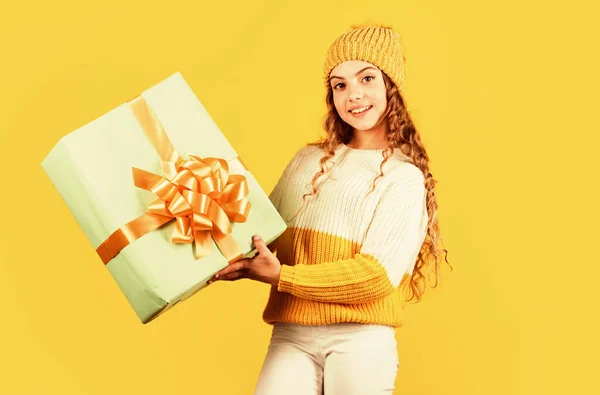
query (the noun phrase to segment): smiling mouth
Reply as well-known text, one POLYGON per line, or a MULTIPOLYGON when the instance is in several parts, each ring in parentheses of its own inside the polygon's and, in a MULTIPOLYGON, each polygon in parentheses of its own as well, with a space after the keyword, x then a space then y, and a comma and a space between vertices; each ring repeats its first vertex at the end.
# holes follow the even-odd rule
POLYGON ((372 108, 372 105, 367 105, 369 106, 362 107, 362 111, 358 111, 358 112, 351 110, 347 111, 351 114, 355 115, 359 115, 364 113, 368 111, 372 108))

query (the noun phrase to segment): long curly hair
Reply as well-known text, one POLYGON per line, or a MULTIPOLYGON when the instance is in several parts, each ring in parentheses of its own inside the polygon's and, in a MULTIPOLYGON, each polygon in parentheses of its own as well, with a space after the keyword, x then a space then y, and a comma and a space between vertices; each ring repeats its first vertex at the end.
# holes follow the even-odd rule
MULTIPOLYGON (((398 148, 408 157, 410 162, 418 167, 424 174, 427 193, 426 200, 427 211, 429 216, 427 234, 419 252, 412 274, 404 276, 400 285, 406 291, 405 298, 408 302, 416 298, 417 303, 425 291, 428 281, 426 274, 427 270, 435 275, 435 284, 431 287, 436 288, 439 275, 439 264, 441 252, 445 253, 445 260, 453 271, 447 259, 447 250, 438 246, 441 242, 440 232, 437 214, 437 201, 435 195, 435 186, 437 182, 433 177, 429 169, 429 159, 424 146, 408 111, 403 98, 398 88, 382 70, 383 79, 386 87, 387 106, 381 120, 387 119, 388 123, 387 140, 387 147, 382 153, 383 159, 379 167, 379 173, 374 179, 369 194, 374 190, 377 180, 383 177, 383 168, 388 159, 394 152, 394 148, 398 148)), ((326 94, 327 113, 324 121, 325 137, 315 142, 308 143, 309 146, 318 146, 326 153, 320 160, 321 170, 314 175, 311 181, 311 192, 303 195, 301 207, 293 217, 296 217, 305 205, 307 197, 311 196, 318 197, 319 191, 317 180, 328 172, 326 164, 328 160, 334 157, 336 149, 342 144, 349 143, 353 134, 353 130, 351 126, 341 119, 335 107, 332 88, 328 86, 326 94)))

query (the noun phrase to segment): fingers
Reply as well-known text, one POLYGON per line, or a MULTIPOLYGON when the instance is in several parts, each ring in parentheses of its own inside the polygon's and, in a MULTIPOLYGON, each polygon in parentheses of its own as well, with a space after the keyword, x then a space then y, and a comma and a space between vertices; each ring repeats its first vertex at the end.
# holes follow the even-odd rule
POLYGON ((254 236, 253 237, 254 245, 256 246, 257 250, 257 255, 259 254, 263 254, 271 253, 271 251, 267 247, 261 237, 257 235, 256 235, 254 236))
POLYGON ((216 274, 213 278, 221 279, 224 276, 230 273, 241 270, 247 267, 247 265, 248 259, 243 259, 241 260, 233 263, 224 268, 216 274))
MULTIPOLYGON (((213 276, 207 283, 208 285, 217 280, 234 281, 244 278, 249 278, 247 269, 249 266, 253 258, 246 258, 233 263, 224 268, 213 276)), ((257 250, 255 258, 260 255, 273 254, 265 244, 263 240, 260 236, 256 235, 253 238, 254 244, 257 250)))
MULTIPOLYGON (((249 278, 248 275, 247 271, 244 269, 242 269, 237 271, 220 276, 218 278, 219 281, 236 281, 245 278, 249 278)), ((210 279, 207 283, 207 285, 209 285, 217 280, 213 279, 210 279)))
POLYGON ((219 278, 219 280, 228 281, 236 281, 245 278, 247 278, 247 274, 245 270, 241 270, 239 271, 235 272, 225 275, 223 278, 219 278))
POLYGON ((214 282, 218 280, 227 280, 232 281, 232 279, 246 278, 246 269, 250 260, 246 258, 233 263, 224 268, 213 276, 210 280, 207 281, 207 286, 214 282))

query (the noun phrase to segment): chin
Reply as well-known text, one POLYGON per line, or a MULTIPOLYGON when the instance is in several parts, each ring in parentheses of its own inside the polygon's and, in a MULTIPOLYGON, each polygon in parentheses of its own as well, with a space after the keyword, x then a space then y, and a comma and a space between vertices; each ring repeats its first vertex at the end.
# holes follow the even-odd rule
POLYGON ((355 120, 351 120, 352 122, 345 121, 350 125, 350 126, 356 130, 361 131, 366 131, 371 129, 375 127, 376 123, 376 122, 363 123, 354 121, 355 120))
POLYGON ((356 130, 361 131, 366 131, 371 130, 375 127, 376 123, 365 126, 365 125, 360 126, 360 125, 354 127, 356 130))
POLYGON ((353 117, 346 119, 341 118, 349 125, 356 130, 361 131, 366 131, 370 130, 374 128, 378 125, 378 122, 383 114, 377 114, 377 119, 364 120, 353 118, 353 117))

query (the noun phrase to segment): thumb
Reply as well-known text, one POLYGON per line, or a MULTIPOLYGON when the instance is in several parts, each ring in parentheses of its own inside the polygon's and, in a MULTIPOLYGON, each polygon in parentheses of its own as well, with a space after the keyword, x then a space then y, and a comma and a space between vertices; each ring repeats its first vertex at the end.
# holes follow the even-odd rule
POLYGON ((270 251, 265 244, 263 240, 260 236, 256 235, 254 237, 253 235, 253 240, 258 252, 258 254, 260 254, 264 256, 265 254, 270 253, 270 251))

